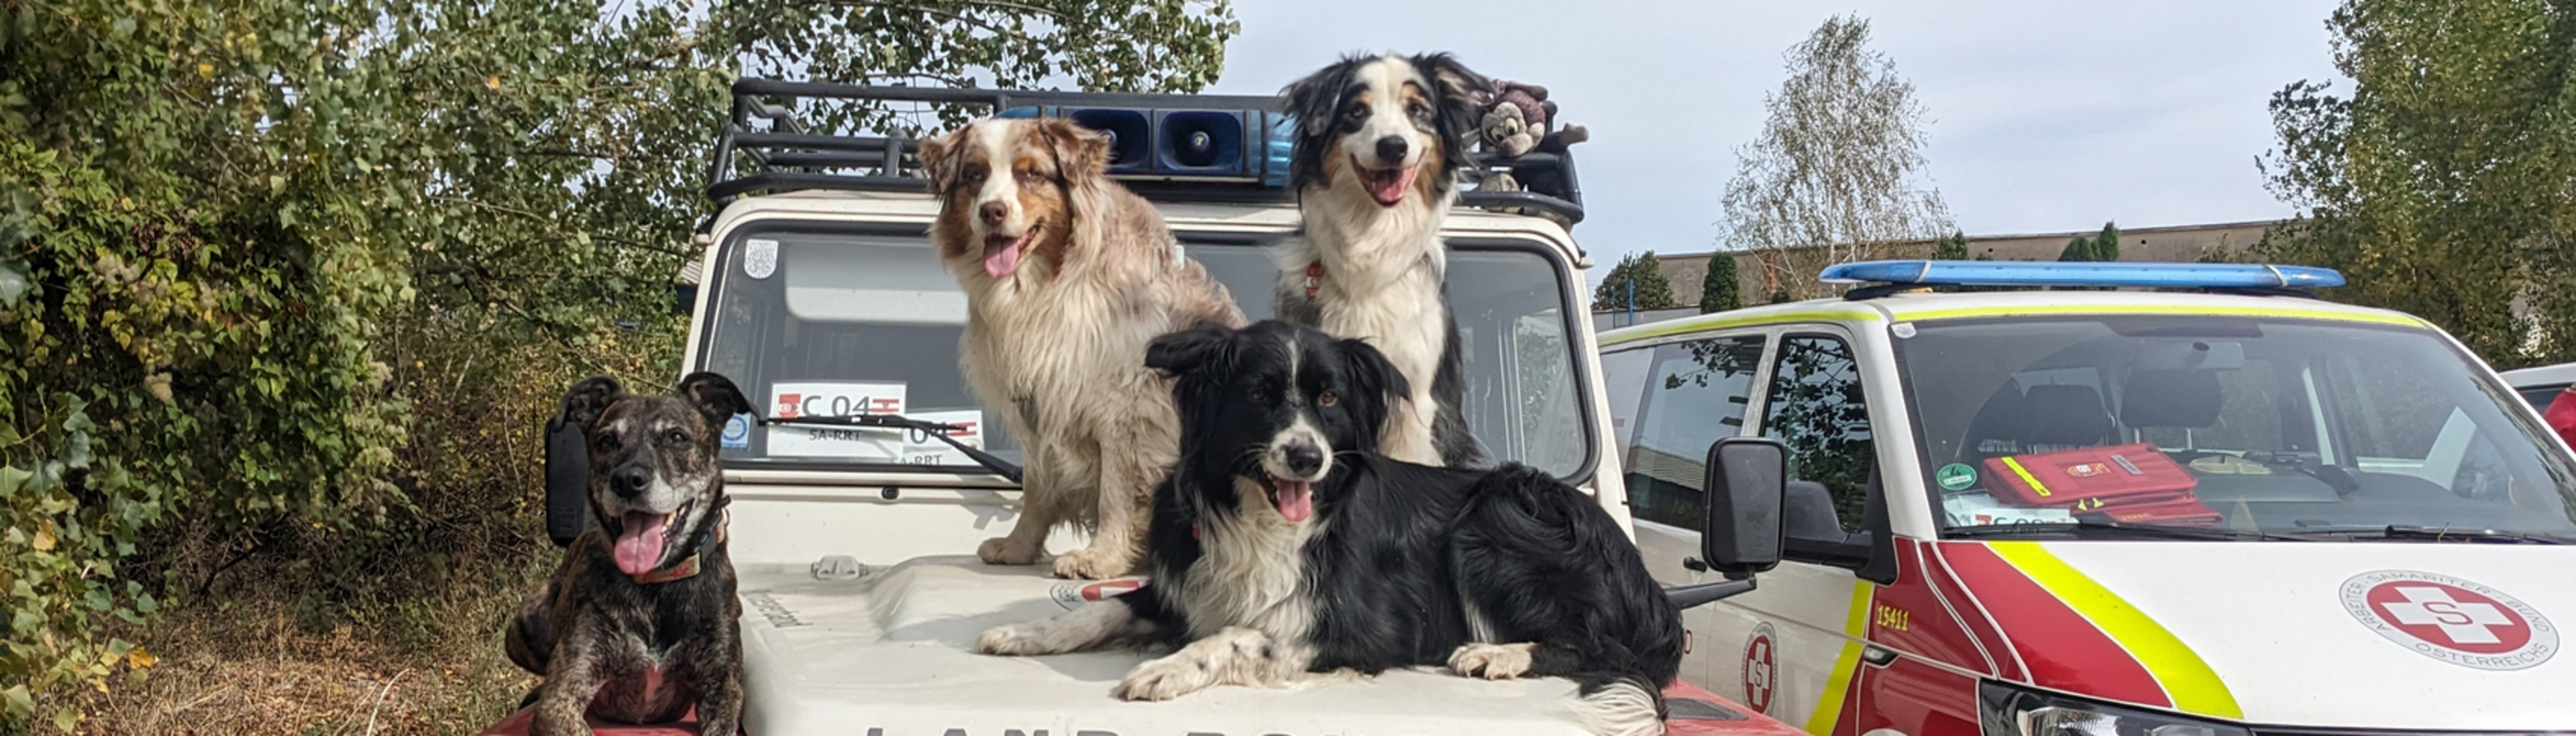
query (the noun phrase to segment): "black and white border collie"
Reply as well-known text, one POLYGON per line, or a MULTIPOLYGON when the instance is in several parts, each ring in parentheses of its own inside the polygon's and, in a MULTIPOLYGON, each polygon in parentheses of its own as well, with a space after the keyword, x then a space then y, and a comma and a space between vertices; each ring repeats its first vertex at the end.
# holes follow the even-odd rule
POLYGON ((1456 327, 1442 294, 1447 257, 1439 232, 1456 197, 1459 172, 1472 164, 1470 149, 1478 122, 1478 97, 1491 83, 1446 54, 1406 55, 1351 56, 1285 88, 1287 110, 1297 121, 1291 161, 1291 185, 1299 197, 1303 236, 1289 239, 1276 252, 1281 271, 1276 314, 1286 320, 1320 328, 1333 336, 1370 339, 1413 388, 1392 410, 1379 452, 1406 462, 1467 467, 1487 464, 1462 416, 1463 370, 1456 327))
POLYGON ((1559 676, 1579 682, 1576 712, 1596 734, 1650 736, 1662 731, 1661 689, 1676 677, 1684 643, 1679 614, 1651 579, 1631 541, 1595 500, 1539 471, 1512 463, 1484 471, 1395 462, 1368 450, 1406 382, 1380 352, 1358 339, 1336 339, 1311 328, 1273 320, 1235 331, 1213 326, 1162 336, 1148 347, 1148 364, 1175 376, 1182 439, 1181 462, 1157 491, 1149 534, 1155 568, 1147 586, 1037 622, 984 631, 976 648, 988 654, 1042 655, 1156 641, 1178 650, 1132 668, 1114 692, 1126 700, 1165 700, 1217 685, 1283 686, 1328 673, 1444 665, 1462 676, 1494 679, 1559 676))

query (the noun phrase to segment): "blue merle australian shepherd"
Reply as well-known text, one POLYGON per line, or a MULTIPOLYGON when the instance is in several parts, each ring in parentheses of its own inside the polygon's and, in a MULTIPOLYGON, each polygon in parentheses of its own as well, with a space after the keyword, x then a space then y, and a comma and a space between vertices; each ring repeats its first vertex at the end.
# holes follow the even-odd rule
POLYGON ((1539 471, 1512 464, 1489 470, 1450 469, 1389 460, 1373 449, 1390 405, 1406 395, 1406 378, 1369 344, 1276 320, 1237 330, 1209 327, 1162 336, 1148 347, 1148 365, 1174 376, 1182 439, 1180 463, 1157 491, 1148 535, 1155 567, 1146 587, 1042 621, 987 630, 976 644, 982 653, 1035 656, 1158 641, 1178 650, 1134 667, 1114 691, 1129 700, 1165 700, 1217 685, 1283 686, 1318 673, 1445 665, 1463 677, 1567 677, 1581 685, 1573 708, 1596 734, 1643 736, 1662 732, 1661 689, 1674 679, 1683 651, 1680 619, 1613 518, 1593 499, 1539 471))
POLYGON ((1401 461, 1476 468, 1490 463, 1473 438, 1462 415, 1463 369, 1459 338, 1443 294, 1447 257, 1440 231, 1457 196, 1460 173, 1469 169, 1482 96, 1491 84, 1447 54, 1350 56, 1286 87, 1287 110, 1297 121, 1290 167, 1302 221, 1301 232, 1275 250, 1281 273, 1275 312, 1283 319, 1319 328, 1334 336, 1369 339, 1406 381, 1405 400, 1392 405, 1375 451, 1401 461))

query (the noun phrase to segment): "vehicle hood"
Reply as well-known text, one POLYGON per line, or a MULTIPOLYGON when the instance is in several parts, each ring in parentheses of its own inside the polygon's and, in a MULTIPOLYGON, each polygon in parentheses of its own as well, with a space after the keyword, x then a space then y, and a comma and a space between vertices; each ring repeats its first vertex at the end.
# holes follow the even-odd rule
POLYGON ((1146 657, 1143 652, 1121 651, 1024 658, 976 655, 971 643, 987 627, 1046 618, 1135 582, 1086 583, 1045 578, 1042 567, 988 567, 969 557, 935 557, 870 569, 854 580, 820 581, 803 572, 743 570, 742 585, 746 691, 745 731, 756 736, 1007 736, 1153 736, 1189 734, 1318 736, 1359 733, 1580 736, 1583 732, 1566 707, 1574 686, 1563 679, 1494 682, 1466 679, 1428 668, 1284 690, 1221 686, 1161 703, 1121 702, 1110 694, 1123 673, 1146 657))
POLYGON ((2418 542, 2065 542, 1995 542, 1970 549, 1943 544, 1961 576, 2022 574, 2028 595, 2016 600, 1998 580, 1965 580, 2012 640, 2035 683, 2105 698, 2107 666, 2093 662, 2085 678, 2047 678, 2049 659, 2084 655, 2081 639, 2110 640, 2118 645, 2091 655, 2114 660, 2125 652, 2165 690, 2174 709, 2253 723, 2288 726, 2524 731, 2576 729, 2576 656, 2563 656, 2562 629, 2576 621, 2576 547, 2418 542), (2093 631, 2033 631, 2025 614, 1997 611, 2010 605, 2071 608, 2093 631), (1957 563, 1988 553, 2006 563, 1995 568, 1957 563))

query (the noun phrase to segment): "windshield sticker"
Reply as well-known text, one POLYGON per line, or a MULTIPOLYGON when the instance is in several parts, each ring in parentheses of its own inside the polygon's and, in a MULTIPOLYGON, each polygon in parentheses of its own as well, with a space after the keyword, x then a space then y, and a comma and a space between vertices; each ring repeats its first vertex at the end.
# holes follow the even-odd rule
MULTIPOLYGON (((978 465, 971 457, 926 432, 907 431, 902 460, 905 464, 924 465, 978 465)), ((984 449, 983 428, 983 413, 979 410, 957 410, 953 411, 927 411, 908 413, 907 418, 928 422, 958 426, 959 430, 947 433, 948 437, 973 448, 984 449)))
POLYGON ((1951 524, 1955 526, 1990 526, 2028 523, 2043 524, 2069 523, 2073 521, 2072 512, 2062 508, 2026 508, 2003 506, 1986 493, 1964 493, 1944 496, 1943 503, 1951 524))
POLYGON ((1890 331, 1893 337, 1900 339, 1908 339, 1916 336, 1919 332, 1912 322, 1900 322, 1891 326, 1890 331))
MULTIPOLYGON (((905 410, 906 384, 899 382, 780 382, 771 385, 770 414, 775 419, 823 418, 876 414, 902 414, 905 410)), ((906 439, 904 430, 890 428, 772 425, 767 432, 767 454, 774 457, 814 457, 896 462, 902 455, 906 439)))
POLYGON ((2552 658, 2559 649, 2560 637, 2551 622, 2533 607, 2498 590, 2470 581, 2441 574, 2404 570, 2379 570, 2351 576, 2338 589, 2342 604, 2358 622, 2392 642, 2423 655, 2458 666, 2491 671, 2532 669, 2552 658))
POLYGON ((745 274, 752 279, 766 279, 775 273, 777 265, 778 241, 763 239, 750 239, 744 242, 746 247, 743 264, 745 274))
POLYGON ((1961 491, 1977 485, 1977 475, 1973 467, 1964 463, 1952 463, 1939 468, 1936 474, 1936 481, 1941 488, 1951 491, 1961 491))
POLYGON ((749 438, 753 420, 751 414, 735 414, 729 418, 720 435, 721 447, 725 449, 748 449, 750 445, 749 438))

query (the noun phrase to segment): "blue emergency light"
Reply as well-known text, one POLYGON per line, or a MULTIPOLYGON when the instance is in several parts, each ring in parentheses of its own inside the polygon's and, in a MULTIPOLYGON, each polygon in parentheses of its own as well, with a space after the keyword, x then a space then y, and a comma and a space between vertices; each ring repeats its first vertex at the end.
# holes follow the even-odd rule
POLYGON ((1286 114, 1260 109, 1161 109, 1141 107, 1041 105, 1012 107, 994 114, 1006 118, 1063 117, 1111 136, 1110 176, 1125 180, 1172 181, 1237 181, 1271 187, 1286 187, 1294 123, 1286 114))
POLYGON ((1914 260, 1891 260, 1839 264, 1825 268, 1819 277, 1822 282, 1930 286, 2123 287, 2150 288, 2257 289, 2309 289, 2341 286, 2346 282, 2340 273, 2329 268, 2252 264, 2049 262, 1914 260))

